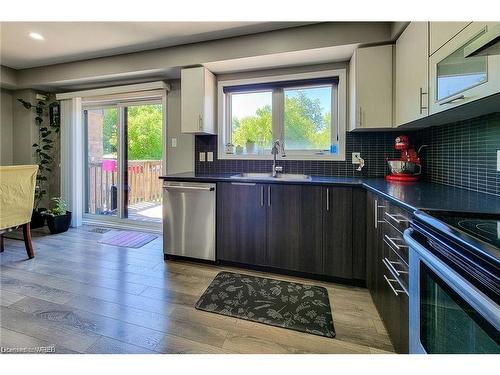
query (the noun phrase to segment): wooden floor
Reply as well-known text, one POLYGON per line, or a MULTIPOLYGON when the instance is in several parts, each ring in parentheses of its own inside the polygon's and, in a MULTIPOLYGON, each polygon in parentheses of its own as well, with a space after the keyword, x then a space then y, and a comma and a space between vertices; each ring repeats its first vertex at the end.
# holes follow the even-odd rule
MULTIPOLYGON (((161 237, 139 249, 132 249, 99 244, 102 234, 89 232, 92 227, 85 226, 60 235, 43 235, 34 231, 35 258, 27 261, 23 242, 7 239, 5 252, 0 254, 0 347, 7 348, 55 347, 55 353, 384 353, 393 349, 379 316, 366 289, 267 274, 272 277, 324 286, 329 290, 337 338, 330 339, 196 310, 194 304, 219 271, 238 269, 174 261, 163 262, 161 237)), ((262 273, 243 270, 248 274, 263 275, 262 273)))

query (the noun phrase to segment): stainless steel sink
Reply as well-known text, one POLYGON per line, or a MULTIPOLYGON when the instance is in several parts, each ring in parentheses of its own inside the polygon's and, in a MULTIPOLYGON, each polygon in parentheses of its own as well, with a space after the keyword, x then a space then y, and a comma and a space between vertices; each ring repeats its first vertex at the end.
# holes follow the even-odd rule
POLYGON ((231 176, 231 178, 238 179, 261 179, 272 180, 274 179, 288 181, 307 181, 312 178, 308 175, 300 174, 278 173, 274 178, 271 173, 242 173, 231 176))

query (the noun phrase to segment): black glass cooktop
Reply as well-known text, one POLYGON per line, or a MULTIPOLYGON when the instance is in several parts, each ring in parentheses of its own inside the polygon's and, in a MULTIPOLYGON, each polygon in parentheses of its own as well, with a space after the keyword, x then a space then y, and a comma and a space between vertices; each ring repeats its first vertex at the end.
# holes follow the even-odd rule
POLYGON ((443 222, 477 239, 487 243, 495 247, 500 248, 500 215, 480 215, 457 213, 459 214, 441 213, 433 212, 432 215, 443 222))

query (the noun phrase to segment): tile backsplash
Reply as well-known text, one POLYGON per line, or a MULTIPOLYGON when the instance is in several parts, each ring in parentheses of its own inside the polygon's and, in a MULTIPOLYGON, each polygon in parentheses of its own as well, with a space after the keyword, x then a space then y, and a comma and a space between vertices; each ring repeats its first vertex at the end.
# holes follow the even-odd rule
POLYGON ((427 181, 454 186, 496 195, 500 195, 500 174, 497 170, 497 150, 500 150, 500 112, 469 120, 433 127, 419 131, 415 135, 420 138, 419 143, 429 145, 422 153, 423 175, 427 181))
MULTIPOLYGON (((346 139, 346 161, 319 161, 305 160, 301 161, 291 160, 278 161, 283 166, 286 173, 296 173, 326 176, 371 177, 383 177, 387 171, 386 158, 398 157, 398 153, 393 148, 394 140, 399 132, 366 132, 362 133, 348 133, 346 139), (360 152, 362 157, 365 161, 365 166, 361 172, 356 171, 357 166, 351 163, 351 152, 360 152)), ((230 160, 217 158, 217 136, 196 136, 195 147, 195 170, 197 174, 245 172, 270 172, 272 167, 272 160, 230 160), (214 152, 214 162, 199 162, 199 152, 214 152)))
MULTIPOLYGON (((298 161, 286 160, 279 163, 287 173, 299 173, 323 176, 367 177, 382 177, 388 173, 386 159, 399 157, 400 153, 394 150, 394 138, 401 134, 408 134, 412 142, 418 146, 422 144, 429 145, 422 152, 423 180, 496 195, 500 195, 500 172, 496 171, 497 150, 500 150, 500 112, 469 120, 413 131, 403 131, 399 130, 380 132, 346 133, 346 161, 298 161), (351 152, 360 152, 366 163, 361 173, 356 171, 357 165, 351 164, 351 152)), ((223 160, 217 158, 217 136, 196 136, 195 145, 195 170, 197 174, 244 172, 267 172, 271 170, 272 160, 223 160), (199 162, 199 152, 214 152, 214 162, 199 162)))

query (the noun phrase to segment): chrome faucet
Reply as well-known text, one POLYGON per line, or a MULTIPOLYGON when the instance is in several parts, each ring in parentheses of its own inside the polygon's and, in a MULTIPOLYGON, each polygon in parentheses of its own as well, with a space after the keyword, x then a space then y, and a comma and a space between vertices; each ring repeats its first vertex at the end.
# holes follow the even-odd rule
POLYGON ((272 177, 276 177, 277 173, 277 172, 281 172, 283 171, 283 167, 281 166, 277 166, 276 163, 276 158, 277 154, 281 151, 281 153, 282 157, 286 157, 283 143, 284 142, 279 139, 275 139, 272 144, 272 147, 271 152, 273 156, 272 177))

